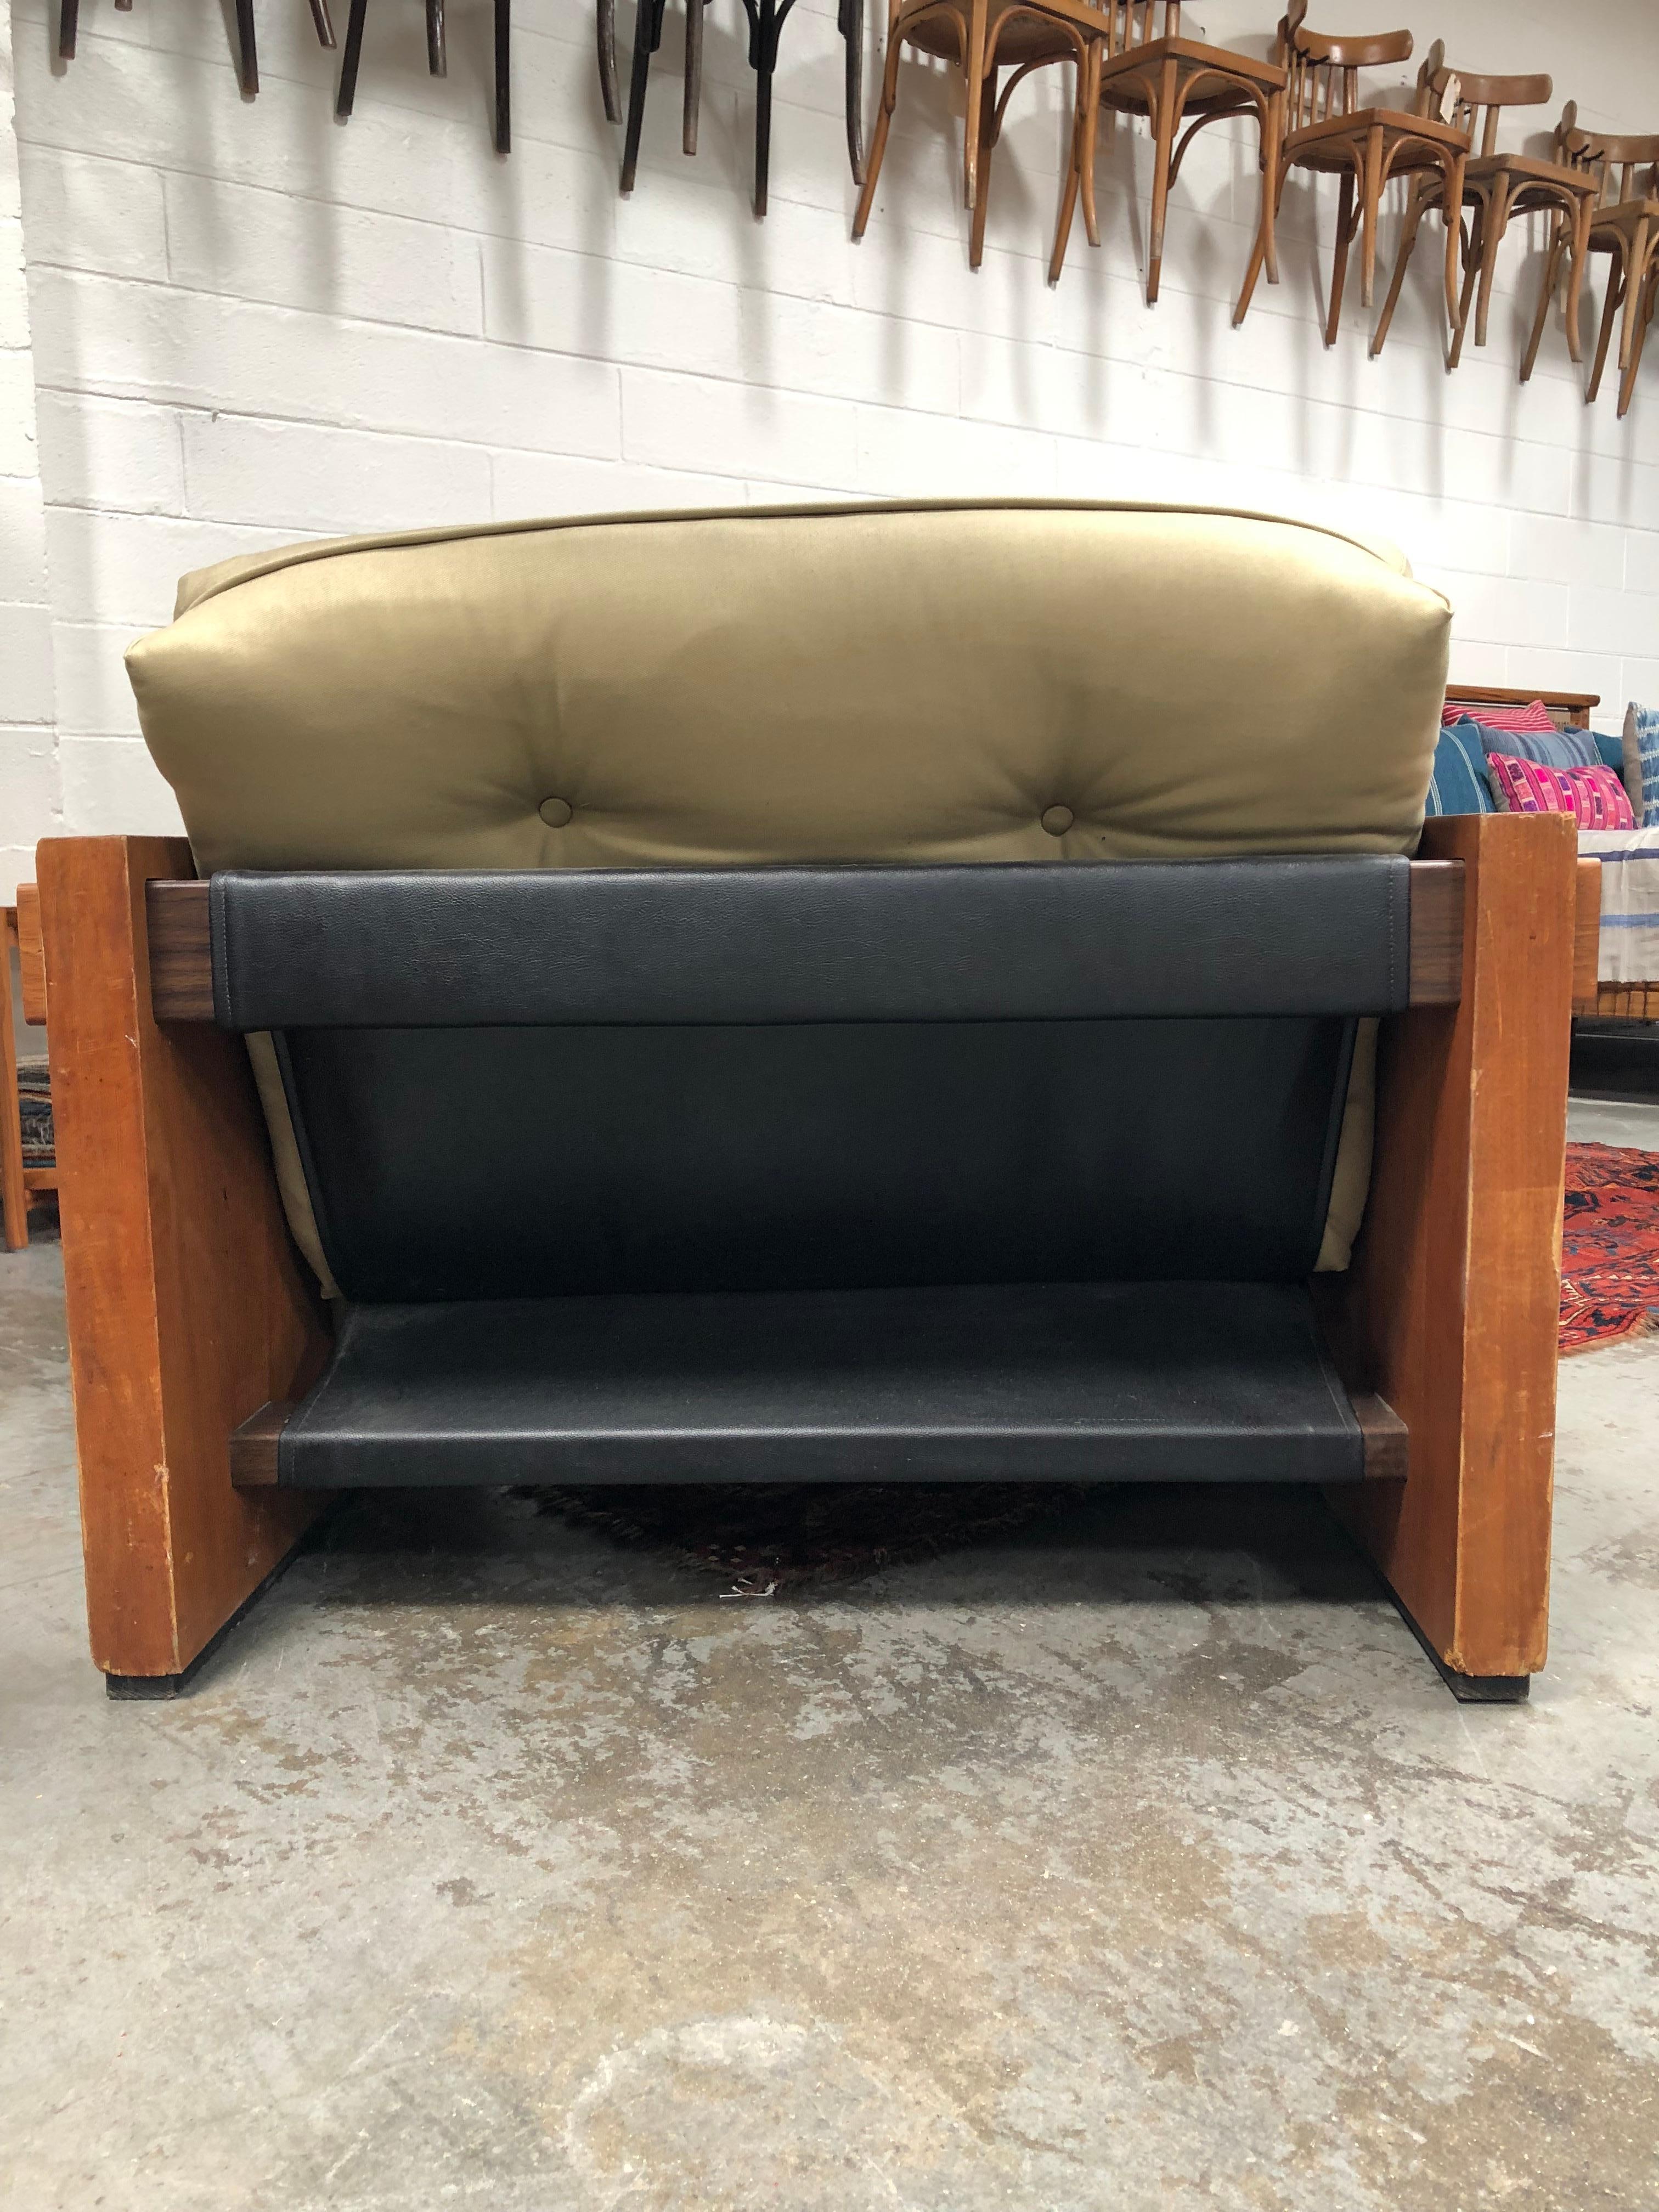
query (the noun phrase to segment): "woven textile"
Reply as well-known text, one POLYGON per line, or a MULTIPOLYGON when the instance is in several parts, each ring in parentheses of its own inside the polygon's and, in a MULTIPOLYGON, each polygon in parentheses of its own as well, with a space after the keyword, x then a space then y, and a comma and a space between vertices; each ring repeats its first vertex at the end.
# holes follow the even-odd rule
POLYGON ((1505 707, 1483 704, 1468 705, 1448 703, 1443 710, 1443 723, 1449 724, 1467 718, 1492 731, 1550 733, 1557 727, 1548 709, 1540 700, 1521 707, 1505 707))
MULTIPOLYGON (((1547 732, 1496 731, 1471 720, 1449 726, 1466 731, 1486 754, 1496 751, 1559 769, 1609 765, 1601 756, 1593 735, 1584 729, 1563 729, 1547 732)), ((1620 762, 1612 764, 1618 774, 1622 766, 1622 747, 1620 762)))
POLYGON ((1644 1334, 1659 1315, 1659 1154, 1597 1144, 1573 1144, 1567 1146, 1559 1340, 1563 1356, 1644 1334))
POLYGON ((1569 814, 1585 830, 1634 829, 1635 820, 1629 797, 1619 778, 1602 766, 1562 769, 1496 751, 1489 755, 1487 764, 1492 797, 1498 811, 1529 814, 1553 812, 1569 814))
POLYGON ((1472 722, 1462 721, 1443 726, 1436 748, 1425 807, 1425 816, 1461 815, 1496 811, 1488 785, 1482 732, 1472 722))
POLYGON ((1659 708, 1645 708, 1632 701, 1627 709, 1623 743, 1623 778, 1640 826, 1646 828, 1659 826, 1659 708))

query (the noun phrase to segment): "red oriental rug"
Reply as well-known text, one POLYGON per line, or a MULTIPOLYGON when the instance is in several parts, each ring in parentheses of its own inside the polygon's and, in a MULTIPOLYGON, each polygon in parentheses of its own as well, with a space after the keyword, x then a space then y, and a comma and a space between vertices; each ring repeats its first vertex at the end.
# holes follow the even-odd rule
POLYGON ((1659 1153, 1592 1143, 1574 1143, 1567 1146, 1559 1342, 1564 1357, 1646 1334, 1659 1319, 1659 1153))

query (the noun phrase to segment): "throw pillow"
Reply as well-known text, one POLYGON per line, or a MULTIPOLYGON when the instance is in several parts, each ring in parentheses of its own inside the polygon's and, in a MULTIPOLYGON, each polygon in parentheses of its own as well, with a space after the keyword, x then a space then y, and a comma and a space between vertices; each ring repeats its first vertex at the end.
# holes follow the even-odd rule
POLYGON ((1493 729, 1468 716, 1448 727, 1462 732, 1483 753, 1498 750, 1513 757, 1533 760, 1558 769, 1605 765, 1593 737, 1589 731, 1571 728, 1552 729, 1548 733, 1493 729))
POLYGON ((1462 722, 1443 729, 1437 744, 1425 802, 1425 815, 1431 816, 1488 813, 1496 811, 1487 781, 1484 746, 1477 726, 1462 722))
POLYGON ((1636 826, 1629 797, 1619 779, 1604 766, 1562 769, 1503 753, 1493 753, 1487 757, 1492 792, 1498 811, 1527 813, 1560 812, 1572 817, 1582 828, 1599 830, 1628 829, 1636 826))
POLYGON ((1624 769, 1624 750, 1622 735, 1595 732, 1595 740, 1601 763, 1622 776, 1624 769))
POLYGON ((1623 777, 1638 821, 1644 828, 1659 826, 1659 708, 1645 708, 1632 702, 1628 708, 1623 738, 1623 777))
POLYGON ((1523 706, 1513 707, 1484 704, 1454 704, 1449 701, 1443 710, 1443 723, 1466 718, 1474 720, 1488 729, 1509 732, 1528 732, 1547 735, 1556 727, 1548 709, 1540 699, 1523 706))

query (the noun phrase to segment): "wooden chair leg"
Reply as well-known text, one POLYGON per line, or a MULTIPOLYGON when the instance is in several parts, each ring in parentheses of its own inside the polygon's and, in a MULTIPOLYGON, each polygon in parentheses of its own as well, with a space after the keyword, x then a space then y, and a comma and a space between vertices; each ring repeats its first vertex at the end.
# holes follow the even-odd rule
POLYGON ((1330 296, 1324 343, 1328 348, 1334 346, 1339 325, 1349 249, 1354 229, 1355 177, 1352 171, 1344 171, 1341 182, 1330 296))
POLYGON ((1659 295, 1659 261, 1651 262, 1645 278, 1639 287, 1632 283, 1628 289, 1637 303, 1629 360, 1622 370, 1618 413, 1620 420, 1628 410, 1633 397, 1648 331, 1655 313, 1656 297, 1659 295))
POLYGON ((345 43, 343 52, 336 106, 337 118, 349 118, 353 109, 366 15, 367 0, 350 0, 345 43))
POLYGON ((1623 295, 1626 275, 1623 252, 1615 252, 1610 261, 1607 289, 1591 374, 1586 394, 1586 404, 1592 404, 1597 398, 1616 317, 1623 295))
POLYGON ((494 36, 494 143, 496 153, 506 155, 511 149, 510 76, 510 0, 494 0, 493 19, 494 36))
POLYGON ((1373 359, 1382 352, 1389 333, 1424 216, 1431 204, 1431 194, 1425 191, 1420 179, 1414 180, 1405 216, 1401 246, 1390 286, 1370 343, 1370 352, 1373 359))
POLYGON ((1056 285, 1063 267, 1072 224, 1084 173, 1085 146, 1079 132, 1086 125, 1074 126, 1071 158, 1066 165, 1048 275, 1049 285, 1056 285))
MULTIPOLYGON (((1521 365, 1519 380, 1523 385, 1530 380, 1551 307, 1556 295, 1561 261, 1566 235, 1565 217, 1559 217, 1553 230, 1532 329, 1521 365)), ((1574 326, 1583 259, 1575 245, 1573 278, 1570 295, 1569 340, 1572 360, 1578 361, 1581 350, 1574 326)))
POLYGON ((684 154, 694 157, 697 150, 706 0, 686 0, 686 21, 683 105, 682 146, 684 154))
POLYGON ((975 270, 981 265, 985 228, 988 205, 991 160, 997 135, 996 114, 999 73, 994 60, 984 86, 979 116, 979 155, 976 166, 976 194, 970 222, 969 268, 975 270))
POLYGON ((192 873, 189 848, 181 839, 75 837, 44 841, 38 854, 50 1016, 48 1027, 89 1626, 94 1661, 127 1694, 167 1694, 287 1558, 326 1500, 305 1493, 239 1493, 230 1482, 229 1435, 263 1404, 302 1393, 326 1358, 328 1333, 318 1298, 287 1236, 250 1067, 241 1041, 204 1024, 158 1026, 151 1015, 144 879, 192 873))
POLYGON ((984 96, 984 78, 988 41, 987 0, 973 0, 963 61, 967 92, 964 131, 963 204, 971 212, 979 199, 977 178, 981 139, 981 112, 984 96))
POLYGON ((874 132, 867 157, 865 177, 854 216, 851 235, 854 242, 860 240, 865 234, 876 192, 896 97, 897 76, 902 52, 901 41, 890 40, 884 66, 883 81, 874 132))
POLYGON ((1490 309, 1498 254, 1509 221, 1510 200, 1508 192, 1499 185, 1489 202, 1483 205, 1479 244, 1480 281, 1475 311, 1474 342, 1477 347, 1484 347, 1487 342, 1490 309))
POLYGON ((1377 246, 1376 233, 1382 195, 1385 184, 1383 135, 1380 126, 1374 126, 1368 134, 1363 173, 1360 176, 1361 305, 1368 311, 1373 307, 1377 246))
POLYGON ((1565 312, 1567 339, 1571 360, 1575 363, 1582 362, 1583 349, 1580 325, 1580 306, 1589 258, 1589 241, 1593 211, 1589 201, 1584 198, 1573 211, 1562 234, 1570 240, 1571 256, 1565 312))
POLYGON ((752 43, 757 77, 757 96, 753 208, 757 219, 764 218, 768 207, 769 177, 769 154, 773 81, 775 67, 778 34, 781 20, 777 12, 775 0, 759 0, 757 34, 752 43))
POLYGON ((1463 281, 1456 307, 1447 362, 1449 370, 1457 368, 1461 362, 1462 347, 1476 287, 1483 264, 1485 209, 1477 207, 1474 218, 1468 246, 1464 257, 1463 281))
POLYGON ((1084 135, 1080 140, 1079 185, 1086 240, 1091 248, 1098 249, 1101 240, 1097 196, 1097 181, 1099 125, 1099 80, 1100 46, 1091 41, 1085 67, 1088 82, 1084 135))
POLYGON ((434 77, 447 77, 447 35, 444 0, 426 0, 426 26, 428 74, 434 77))
POLYGON ((16 1250, 27 1245, 27 1192, 24 1179, 21 1104, 15 1046, 14 999, 11 978, 12 949, 17 937, 15 908, 0 908, 0 1223, 6 1250, 16 1250))
MULTIPOLYGON (((1276 222, 1287 173, 1281 153, 1277 114, 1272 150, 1264 149, 1263 190, 1264 210, 1233 317, 1234 328, 1242 325, 1252 300, 1255 285, 1267 259, 1270 245, 1276 235, 1276 222), (1270 219, 1267 214, 1267 200, 1271 188, 1273 213, 1270 219)), ((1282 95, 1275 94, 1275 101, 1282 103, 1282 95)))
POLYGON ((319 45, 324 50, 333 50, 336 46, 336 36, 327 0, 309 0, 311 15, 319 45))
POLYGON ((1459 276, 1459 261, 1466 165, 1462 155, 1454 156, 1443 173, 1443 218, 1445 227, 1444 287, 1448 324, 1455 331, 1461 326, 1459 276))
POLYGON ((1462 1696, 1517 1695, 1546 1657, 1559 1285, 1559 1249, 1576 905, 1576 831, 1566 817, 1497 815, 1433 819, 1425 827, 1422 857, 1462 860, 1465 873, 1462 996, 1456 1006, 1416 1009, 1384 1024, 1378 1059, 1376 1171, 1352 1268, 1326 1285, 1349 1367, 1404 1418, 1409 1430, 1409 1476, 1401 1485, 1355 1485, 1331 1497, 1462 1696))
POLYGON ((1626 246, 1624 295, 1624 312, 1620 326, 1619 363, 1621 371, 1628 368, 1644 291, 1650 243, 1648 225, 1639 222, 1626 246))
POLYGON ((258 86, 256 30, 252 0, 235 0, 234 10, 238 46, 238 71, 240 86, 244 95, 250 98, 257 95, 258 86))
POLYGON ((1277 285, 1279 280, 1276 240, 1276 226, 1279 191, 1279 149, 1283 134, 1282 111, 1285 94, 1275 90, 1258 113, 1262 134, 1261 150, 1261 200, 1258 234, 1262 243, 1266 270, 1269 284, 1277 285))
POLYGON ((78 22, 78 0, 60 0, 58 49, 58 58, 66 60, 75 58, 78 22))
POLYGON ((1158 295, 1175 135, 1180 115, 1177 64, 1173 58, 1167 58, 1161 66, 1153 116, 1154 156, 1148 239, 1146 295, 1148 305, 1155 304, 1158 295))
POLYGON ((837 21, 844 44, 844 102, 849 164, 854 181, 861 185, 866 175, 863 141, 862 97, 864 51, 864 20, 863 0, 840 0, 837 21))
POLYGON ((607 121, 614 125, 623 119, 616 57, 615 23, 615 0, 596 0, 596 33, 597 58, 602 99, 607 121))
POLYGON ((619 187, 623 195, 631 193, 635 186, 651 58, 660 40, 665 0, 638 0, 630 76, 630 85, 619 187))

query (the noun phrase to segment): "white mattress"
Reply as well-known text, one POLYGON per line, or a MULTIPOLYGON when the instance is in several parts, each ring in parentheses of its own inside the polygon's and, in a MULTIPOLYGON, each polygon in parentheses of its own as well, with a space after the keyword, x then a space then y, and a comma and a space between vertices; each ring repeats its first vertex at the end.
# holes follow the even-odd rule
POLYGON ((1580 830, 1580 855, 1602 862, 1599 980, 1607 983, 1659 982, 1659 828, 1633 830, 1580 830))

